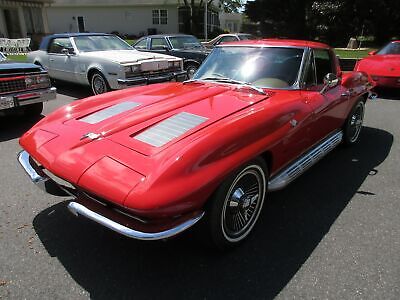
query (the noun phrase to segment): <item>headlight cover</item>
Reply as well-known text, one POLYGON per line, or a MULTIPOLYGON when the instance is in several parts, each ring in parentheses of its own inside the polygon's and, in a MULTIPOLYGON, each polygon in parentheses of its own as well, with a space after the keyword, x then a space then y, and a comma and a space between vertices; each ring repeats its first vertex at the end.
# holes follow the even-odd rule
POLYGON ((124 66, 124 70, 126 78, 127 77, 129 77, 137 75, 141 71, 140 69, 140 65, 132 65, 128 66, 124 66))

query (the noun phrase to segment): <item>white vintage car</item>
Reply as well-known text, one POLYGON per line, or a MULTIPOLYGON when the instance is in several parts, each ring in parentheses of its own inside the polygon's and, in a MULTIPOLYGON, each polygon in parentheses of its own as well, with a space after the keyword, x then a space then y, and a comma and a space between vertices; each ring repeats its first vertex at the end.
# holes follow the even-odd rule
POLYGON ((185 80, 187 75, 183 68, 183 61, 179 58, 162 54, 142 52, 136 50, 117 36, 109 34, 89 33, 67 33, 50 35, 43 38, 39 50, 28 53, 27 57, 28 61, 41 66, 48 70, 49 76, 53 79, 81 84, 90 85, 94 94, 100 94, 115 89, 121 89, 129 86, 155 83, 174 80, 179 81, 185 80))

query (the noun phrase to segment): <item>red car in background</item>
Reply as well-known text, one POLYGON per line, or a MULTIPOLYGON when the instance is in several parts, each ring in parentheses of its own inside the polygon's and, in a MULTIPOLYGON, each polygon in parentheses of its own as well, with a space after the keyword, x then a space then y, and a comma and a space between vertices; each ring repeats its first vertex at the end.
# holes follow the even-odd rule
POLYGON ((381 49, 377 51, 373 51, 369 53, 369 56, 359 61, 356 65, 354 69, 356 71, 362 71, 367 73, 371 76, 375 83, 376 87, 391 88, 396 88, 400 87, 400 41, 392 41, 381 49))
POLYGON ((259 40, 235 42, 217 46, 207 58, 191 80, 181 83, 163 83, 112 92, 73 102, 49 115, 24 134, 20 141, 23 150, 17 157, 32 181, 50 193, 71 195, 74 199, 67 205, 73 214, 83 216, 128 237, 145 240, 166 239, 191 227, 201 219, 210 239, 220 248, 232 247, 244 240, 252 230, 261 212, 268 192, 283 188, 341 143, 350 145, 357 142, 362 127, 365 105, 371 86, 368 76, 360 71, 342 74, 335 55, 329 46, 315 42, 288 40, 259 40))

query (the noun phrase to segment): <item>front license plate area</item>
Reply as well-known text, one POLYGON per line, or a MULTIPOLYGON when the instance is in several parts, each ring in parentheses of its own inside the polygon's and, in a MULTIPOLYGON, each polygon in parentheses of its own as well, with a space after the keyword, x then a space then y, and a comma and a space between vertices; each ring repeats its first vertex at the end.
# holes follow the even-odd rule
POLYGON ((1 97, 0 100, 0 108, 3 109, 11 108, 15 106, 14 99, 11 97, 1 97))

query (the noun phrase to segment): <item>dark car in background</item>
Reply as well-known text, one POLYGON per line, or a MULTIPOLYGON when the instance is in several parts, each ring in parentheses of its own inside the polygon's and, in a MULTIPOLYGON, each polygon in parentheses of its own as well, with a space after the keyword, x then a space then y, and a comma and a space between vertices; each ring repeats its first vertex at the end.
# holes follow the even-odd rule
POLYGON ((27 116, 32 117, 40 115, 43 108, 43 102, 55 99, 56 97, 56 88, 52 87, 51 88, 50 79, 46 71, 42 67, 29 63, 20 63, 7 60, 5 56, 0 51, 0 115, 7 115, 14 112, 21 111, 27 116))
POLYGON ((166 54, 182 58, 184 63, 184 70, 186 70, 189 78, 192 78, 194 74, 197 70, 210 51, 205 48, 196 37, 191 35, 177 34, 164 34, 160 35, 152 35, 141 38, 133 45, 137 50, 151 52, 166 54))

